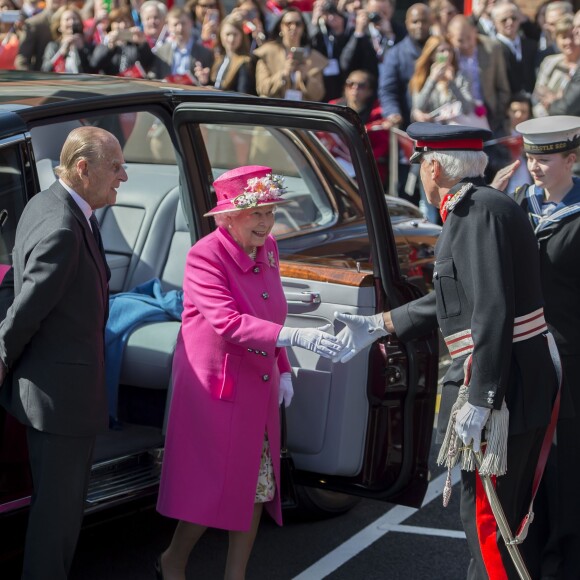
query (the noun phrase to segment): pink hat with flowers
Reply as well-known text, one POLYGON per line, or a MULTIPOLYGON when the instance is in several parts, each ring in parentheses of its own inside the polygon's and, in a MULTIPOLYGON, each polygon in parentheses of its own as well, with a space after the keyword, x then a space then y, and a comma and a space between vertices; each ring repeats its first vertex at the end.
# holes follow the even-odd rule
POLYGON ((272 168, 254 165, 241 167, 226 172, 216 179, 213 184, 217 198, 217 205, 204 215, 208 216, 222 213, 242 210, 256 207, 288 202, 281 197, 286 191, 283 182, 283 176, 272 175, 272 168))

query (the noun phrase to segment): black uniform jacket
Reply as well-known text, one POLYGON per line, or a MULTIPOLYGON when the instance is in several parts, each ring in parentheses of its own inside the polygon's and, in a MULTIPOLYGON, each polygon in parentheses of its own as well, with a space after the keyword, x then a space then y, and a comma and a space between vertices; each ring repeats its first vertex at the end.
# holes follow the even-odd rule
MULTIPOLYGON (((444 338, 470 328, 474 345, 468 402, 478 406, 500 409, 504 397, 510 413, 510 434, 522 433, 548 424, 557 386, 555 374, 545 337, 541 335, 516 343, 512 343, 514 318, 532 313, 543 306, 540 284, 539 263, 536 240, 525 214, 507 195, 487 186, 478 178, 468 178, 450 191, 458 191, 467 181, 473 184, 448 215, 435 250, 434 292, 392 311, 393 322, 398 336, 403 340, 412 339, 439 326, 444 338)), ((454 359, 445 377, 438 429, 440 434, 446 430, 451 407, 464 378, 464 356, 454 359)))
POLYGON ((580 254, 580 179, 574 177, 574 186, 557 207, 547 220, 539 220, 537 209, 543 198, 543 190, 534 187, 530 189, 526 186, 517 190, 515 198, 527 214, 535 230, 539 248, 542 279, 542 291, 545 298, 545 315, 548 326, 555 338, 564 366, 564 380, 562 394, 560 417, 567 418, 580 413, 580 327, 580 270, 577 265, 580 254), (537 201, 535 208, 532 197, 536 197, 537 201))

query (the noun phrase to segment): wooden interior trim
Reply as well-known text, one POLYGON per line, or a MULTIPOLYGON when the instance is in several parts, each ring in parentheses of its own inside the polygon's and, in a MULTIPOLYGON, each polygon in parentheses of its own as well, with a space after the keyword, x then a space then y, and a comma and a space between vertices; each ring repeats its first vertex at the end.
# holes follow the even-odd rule
POLYGON ((280 273, 282 277, 287 277, 301 279, 305 279, 320 282, 328 282, 356 287, 369 287, 374 286, 374 279, 373 275, 367 272, 358 272, 355 270, 338 268, 281 260, 280 263, 280 273))

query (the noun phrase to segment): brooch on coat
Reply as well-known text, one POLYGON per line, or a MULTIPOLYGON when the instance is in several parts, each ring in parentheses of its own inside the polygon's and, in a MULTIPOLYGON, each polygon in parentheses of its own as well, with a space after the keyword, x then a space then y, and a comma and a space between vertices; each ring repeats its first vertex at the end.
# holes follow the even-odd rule
POLYGON ((269 251, 267 254, 269 265, 271 267, 277 268, 276 263, 275 257, 273 251, 269 251))
POLYGON ((452 194, 447 194, 443 199, 440 208, 440 214, 443 222, 445 222, 449 213, 453 211, 453 210, 464 197, 466 193, 470 191, 474 187, 473 183, 468 182, 463 185, 458 191, 452 194))

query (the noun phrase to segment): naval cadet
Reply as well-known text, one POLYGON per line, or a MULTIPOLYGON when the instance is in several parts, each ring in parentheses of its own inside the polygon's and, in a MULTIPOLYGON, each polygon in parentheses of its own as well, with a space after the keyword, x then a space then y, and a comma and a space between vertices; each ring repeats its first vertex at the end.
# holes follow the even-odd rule
POLYGON ((494 477, 497 495, 514 535, 531 509, 532 485, 542 444, 550 439, 549 425, 559 386, 553 360, 557 355, 553 339, 548 332, 544 318, 537 244, 525 214, 509 196, 485 185, 482 177, 488 161, 482 143, 491 137, 490 131, 467 127, 414 123, 408 127, 408 133, 417 143, 411 162, 420 164, 420 175, 429 202, 439 208, 444 223, 435 251, 434 292, 394 310, 367 317, 337 313, 336 318, 348 325, 338 334, 346 346, 338 359, 344 362, 378 338, 394 332, 404 342, 440 327, 453 361, 444 378, 437 437, 444 442, 438 461, 451 466, 457 461, 461 461, 461 518, 471 554, 467 578, 472 579, 519 578, 518 574, 499 532, 473 461, 473 452, 483 452, 482 472, 494 477))
POLYGON ((580 252, 580 179, 573 176, 574 165, 579 160, 580 134, 580 117, 568 116, 553 116, 525 121, 515 128, 522 135, 528 168, 534 183, 517 189, 514 195, 516 200, 525 210, 533 227, 539 245, 542 290, 545 301, 545 316, 548 326, 555 338, 561 357, 564 375, 556 441, 552 448, 543 481, 534 505, 537 521, 531 529, 529 538, 523 546, 533 578, 580 579, 580 496, 578 489, 580 474, 580 270, 577 265, 580 252))

